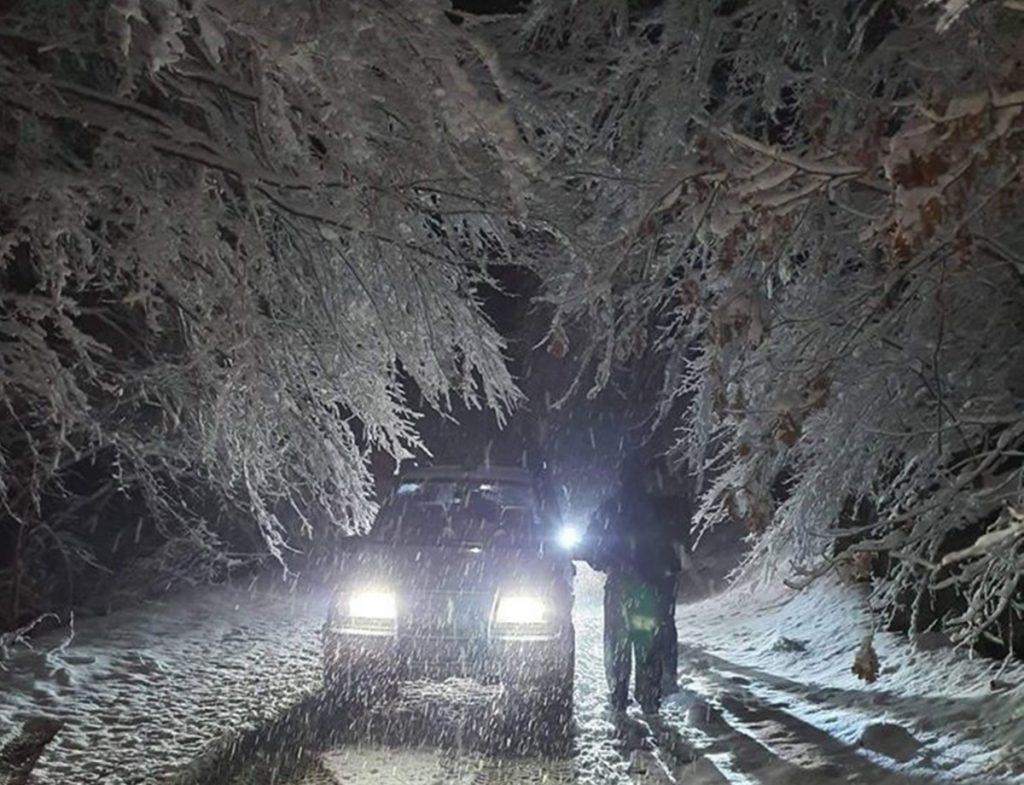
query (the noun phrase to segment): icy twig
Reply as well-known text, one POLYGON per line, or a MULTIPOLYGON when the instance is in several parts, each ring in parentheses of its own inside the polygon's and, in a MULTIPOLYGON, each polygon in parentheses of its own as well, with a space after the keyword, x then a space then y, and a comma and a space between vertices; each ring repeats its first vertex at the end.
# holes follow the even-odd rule
POLYGON ((9 659, 15 646, 22 646, 30 650, 34 648, 31 643, 30 636, 33 630, 43 622, 51 620, 59 623, 60 619, 55 613, 45 613, 37 617, 27 624, 15 630, 0 634, 0 667, 3 667, 3 661, 9 659))
POLYGON ((1009 521, 1005 527, 983 534, 971 545, 966 548, 946 554, 941 561, 941 566, 948 566, 972 558, 989 555, 999 548, 1004 548, 1006 542, 1017 538, 1024 534, 1024 515, 1010 507, 1008 513, 1009 521))

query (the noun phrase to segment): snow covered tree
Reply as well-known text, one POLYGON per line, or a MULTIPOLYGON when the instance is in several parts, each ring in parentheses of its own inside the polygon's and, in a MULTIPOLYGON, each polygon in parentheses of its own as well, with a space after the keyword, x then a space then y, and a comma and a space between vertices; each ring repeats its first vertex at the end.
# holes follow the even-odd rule
POLYGON ((0 478, 0 543, 8 544, 0 569, 15 618, 28 590, 24 565, 46 549, 61 551, 73 564, 89 558, 88 545, 59 525, 68 511, 123 490, 142 497, 169 539, 222 562, 235 558, 219 549, 209 510, 242 511, 255 522, 270 553, 282 557, 291 535, 306 536, 325 521, 354 531, 366 526, 373 512, 367 455, 381 449, 400 459, 419 447, 411 394, 444 411, 453 395, 504 417, 520 396, 504 364, 503 343, 479 308, 478 291, 490 283, 489 262, 509 263, 509 222, 521 209, 522 174, 506 138, 514 127, 505 109, 463 62, 476 57, 437 4, 135 0, 25 1, 6 11, 0 27, 0 478), (78 499, 81 475, 100 475, 78 499))
POLYGON ((625 362, 658 358, 665 366, 663 402, 688 401, 677 447, 708 481, 698 523, 703 528, 728 518, 744 521, 756 540, 751 564, 789 562, 800 575, 817 575, 835 563, 837 537, 878 556, 877 597, 884 608, 923 607, 931 594, 953 586, 961 600, 944 622, 964 640, 1005 636, 1024 610, 1020 582, 1024 574, 1024 472, 1024 170, 1024 17, 1015 3, 921 3, 908 0, 728 0, 713 3, 616 0, 583 3, 541 0, 524 17, 474 22, 494 78, 545 166, 532 194, 550 235, 566 252, 547 268, 558 315, 552 339, 564 342, 563 325, 586 324, 592 339, 575 350, 601 386, 625 362))
POLYGON ((227 508, 251 511, 273 553, 285 549, 284 507, 318 515, 356 529, 369 519, 367 450, 380 447, 398 456, 418 445, 406 381, 442 410, 452 393, 504 413, 519 397, 502 360, 502 343, 476 301, 491 260, 528 265, 545 277, 552 307, 551 351, 580 361, 579 383, 597 391, 631 361, 663 364, 662 418, 685 406, 677 448, 707 483, 697 526, 742 520, 757 540, 751 564, 790 563, 809 577, 856 553, 873 555, 881 606, 923 608, 932 593, 951 590, 962 600, 945 621, 965 641, 1004 636, 1022 612, 1024 474, 1024 188, 1024 17, 1017 3, 896 0, 533 0, 525 12, 478 17, 436 0, 265 3, 173 0, 80 0, 76 3, 22 2, 0 27, 0 101, 2 257, 0 493, 18 538, 61 540, 42 515, 45 497, 62 493, 75 466, 94 459, 109 467, 111 481, 139 489, 161 516, 202 540, 206 524, 185 490, 197 482, 227 508))

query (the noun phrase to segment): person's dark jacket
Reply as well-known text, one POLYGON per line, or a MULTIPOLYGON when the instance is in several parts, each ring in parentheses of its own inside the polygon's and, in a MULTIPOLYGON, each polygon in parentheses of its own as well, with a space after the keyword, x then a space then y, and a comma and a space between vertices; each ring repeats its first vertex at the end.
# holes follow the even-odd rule
POLYGON ((682 568, 675 545, 681 540, 678 522, 668 515, 652 496, 642 492, 623 492, 607 500, 593 515, 585 536, 585 558, 594 569, 611 574, 630 574, 647 581, 656 582, 679 573, 682 568))

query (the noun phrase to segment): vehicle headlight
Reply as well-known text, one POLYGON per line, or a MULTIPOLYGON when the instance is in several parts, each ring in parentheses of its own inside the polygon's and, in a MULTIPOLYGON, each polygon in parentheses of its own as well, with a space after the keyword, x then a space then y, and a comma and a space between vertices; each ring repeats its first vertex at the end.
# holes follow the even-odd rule
POLYGON ((499 625, 538 625, 547 622, 548 610, 546 604, 537 597, 525 595, 512 595, 500 597, 495 613, 494 622, 499 625))
POLYGON ((364 589, 344 593, 338 596, 332 627, 333 631, 342 634, 365 636, 390 636, 396 634, 398 623, 398 604, 396 595, 390 591, 379 589, 364 589))
POLYGON ((356 591, 349 596, 347 605, 348 615, 353 619, 394 620, 397 616, 397 605, 395 595, 391 592, 376 590, 356 591))

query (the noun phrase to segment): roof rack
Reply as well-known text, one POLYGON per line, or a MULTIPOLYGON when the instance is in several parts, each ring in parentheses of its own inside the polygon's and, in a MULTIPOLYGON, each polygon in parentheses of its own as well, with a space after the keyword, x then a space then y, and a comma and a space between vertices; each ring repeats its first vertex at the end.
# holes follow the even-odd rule
POLYGON ((400 472, 398 477, 399 481, 420 480, 456 480, 487 481, 523 483, 531 483, 533 479, 532 474, 526 469, 513 466, 498 466, 494 465, 471 468, 455 465, 438 465, 440 466, 409 468, 400 472))

